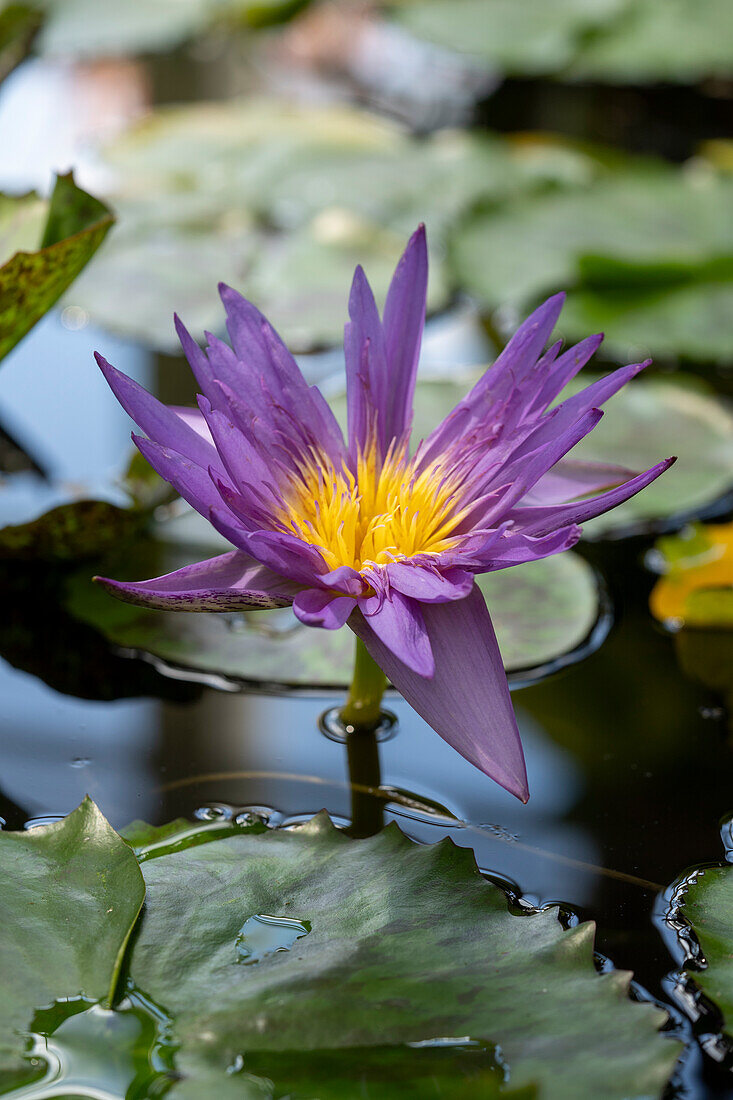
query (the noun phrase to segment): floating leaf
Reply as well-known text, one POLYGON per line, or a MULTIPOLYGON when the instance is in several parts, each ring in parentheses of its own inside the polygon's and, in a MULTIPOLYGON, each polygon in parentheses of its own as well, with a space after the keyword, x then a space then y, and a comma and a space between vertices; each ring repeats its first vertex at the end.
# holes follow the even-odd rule
POLYGON ((46 13, 46 24, 41 35, 40 46, 46 53, 74 56, 123 56, 131 53, 167 51, 203 33, 219 21, 229 21, 252 27, 263 26, 288 19, 307 4, 310 0, 126 0, 122 5, 109 0, 38 0, 46 13))
MULTIPOLYGON (((627 999, 628 973, 595 974, 592 963, 592 924, 563 932, 553 910, 521 918, 509 915, 503 893, 480 878, 471 853, 446 841, 432 847, 413 845, 394 826, 367 840, 353 841, 335 829, 324 813, 299 829, 233 837, 145 862, 147 903, 131 957, 131 977, 172 1013, 180 1049, 179 1073, 194 1059, 219 1071, 223 1085, 239 1064, 243 1072, 273 1080, 278 1095, 295 1087, 304 1098, 321 1096, 321 1074, 347 1071, 358 1082, 362 1058, 368 1075, 383 1076, 386 1052, 373 1049, 467 1035, 488 1047, 499 1044, 514 1087, 538 1084, 543 1097, 570 1100, 590 1096, 600 1079, 607 1098, 657 1097, 678 1054, 675 1044, 655 1032, 664 1014, 648 1005, 632 1005, 627 999), (311 931, 288 950, 269 954, 252 966, 237 965, 235 943, 243 923, 255 914, 309 921, 311 931)), ((416 1077, 435 1065, 436 1053, 430 1046, 421 1072, 418 1049, 404 1056, 416 1077)), ((491 1079, 479 1055, 473 1068, 491 1079)), ((469 1052, 459 1055, 458 1066, 471 1061, 469 1052)), ((178 1096, 196 1095, 183 1084, 178 1096)), ((453 1096, 463 1096, 460 1079, 453 1096)))
POLYGON ((562 332, 571 339, 599 329, 606 333, 607 346, 621 358, 682 355, 707 361, 725 361, 733 338, 729 307, 733 297, 733 234, 726 212, 733 201, 733 178, 631 164, 584 188, 565 189, 557 193, 523 197, 468 219, 452 243, 456 281, 490 308, 509 302, 520 308, 558 289, 575 287, 563 313, 562 332))
POLYGON ((104 204, 77 187, 71 173, 58 177, 48 208, 44 229, 38 234, 41 205, 32 195, 17 199, 17 218, 12 218, 13 200, 4 195, 0 201, 0 243, 5 254, 15 253, 0 269, 0 358, 1 360, 53 305, 86 265, 103 240, 114 220, 112 214, 104 204))
MULTIPOLYGON (((345 687, 350 682, 354 636, 346 629, 332 633, 303 626, 289 609, 228 615, 203 613, 186 614, 147 610, 119 602, 91 583, 88 569, 69 580, 66 605, 75 617, 99 629, 110 642, 127 649, 150 653, 173 665, 249 681, 295 686, 345 687)), ((536 670, 565 657, 587 640, 600 610, 597 583, 593 569, 576 554, 563 554, 478 578, 489 605, 508 670, 536 670)), ((206 554, 206 549, 139 541, 123 558, 105 564, 106 573, 125 580, 165 573, 206 554)), ((210 547, 212 556, 219 548, 210 547)))
POLYGON ((651 612, 659 621, 695 627, 733 628, 733 524, 719 525, 700 525, 686 529, 678 535, 659 539, 655 547, 664 575, 655 585, 650 598, 651 612))
POLYGON ((733 866, 705 867, 698 869, 686 879, 681 914, 690 924, 701 948, 703 965, 701 969, 696 968, 693 977, 694 982, 719 1009, 723 1017, 723 1025, 726 1032, 733 1037, 733 866))
POLYGON ((485 58, 488 64, 504 72, 521 76, 554 75, 571 79, 583 78, 614 83, 634 83, 663 80, 678 82, 696 81, 711 75, 729 76, 733 70, 733 50, 723 28, 730 28, 730 10, 727 0, 594 0, 392 0, 391 8, 399 21, 418 36, 450 48, 485 58))
POLYGON ((35 519, 19 525, 10 525, 0 528, 0 559, 20 558, 26 561, 77 561, 109 552, 138 534, 144 527, 148 517, 145 512, 119 507, 103 500, 80 500, 61 505, 35 519))
POLYGON ((110 1000, 114 994, 125 948, 144 899, 145 885, 132 851, 111 828, 92 801, 88 799, 63 821, 20 833, 0 832, 0 876, 4 885, 0 894, 0 1061, 3 1086, 31 1073, 30 1065, 22 1060, 22 1033, 28 1030, 35 1010, 55 1000, 83 995, 94 1000, 110 1000))
POLYGON ((506 197, 558 181, 587 181, 598 169, 591 156, 574 149, 513 142, 483 134, 442 133, 418 140, 400 128, 354 108, 298 106, 264 99, 160 109, 132 127, 106 154, 116 178, 112 195, 122 224, 91 277, 76 285, 73 296, 97 322, 167 350, 177 347, 171 317, 177 310, 193 331, 222 331, 223 318, 214 290, 219 279, 231 283, 267 313, 294 350, 305 351, 342 341, 350 280, 357 262, 366 269, 381 299, 406 238, 421 220, 428 223, 431 251, 430 310, 441 309, 453 293, 446 274, 445 241, 453 225, 475 202, 506 197))

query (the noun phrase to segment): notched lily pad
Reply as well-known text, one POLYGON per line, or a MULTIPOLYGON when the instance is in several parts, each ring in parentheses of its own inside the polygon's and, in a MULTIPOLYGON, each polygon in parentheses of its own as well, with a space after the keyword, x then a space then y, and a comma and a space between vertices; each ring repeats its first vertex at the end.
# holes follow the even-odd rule
POLYGON ((114 221, 112 213, 103 203, 77 187, 71 173, 58 177, 47 211, 45 225, 41 230, 39 215, 45 208, 32 196, 18 198, 14 217, 14 200, 3 195, 0 204, 0 245, 6 255, 15 252, 0 269, 0 360, 8 353, 52 306, 84 268, 101 243, 114 221))
MULTIPOLYGON (((353 636, 349 630, 325 631, 302 626, 290 609, 247 612, 239 615, 151 611, 121 603, 91 584, 89 569, 70 577, 66 597, 67 607, 76 618, 99 629, 110 642, 127 649, 149 653, 172 665, 250 682, 307 688, 346 687, 350 681, 353 658, 353 636)), ((598 618, 600 607, 598 583, 593 569, 578 555, 568 553, 477 578, 490 608, 507 669, 525 674, 540 673, 547 664, 563 663, 588 638, 598 618)), ((140 540, 120 559, 104 563, 105 574, 121 579, 139 579, 167 572, 199 558, 222 551, 219 547, 184 546, 140 540)))
POLYGON ((171 1095, 192 1097, 197 1075, 204 1073, 208 1088, 242 1072, 243 1095, 256 1085, 250 1078, 271 1079, 274 1091, 305 1098, 362 1095, 357 1082, 364 1079, 375 1098, 411 1096, 410 1084, 440 1072, 440 1053, 429 1041, 456 1035, 453 1073, 446 1074, 448 1098, 493 1096, 501 1081, 491 1057, 497 1043, 514 1088, 537 1086, 547 1100, 585 1100, 601 1079, 607 1098, 657 1097, 678 1054, 675 1043, 655 1032, 665 1015, 649 1005, 634 1005, 627 999, 628 973, 595 974, 592 961, 593 925, 563 932, 552 910, 521 919, 508 914, 504 894, 479 876, 471 853, 446 841, 434 846, 415 846, 393 826, 365 841, 348 840, 323 813, 298 829, 232 837, 144 863, 148 900, 131 958, 131 977, 171 1011, 180 1048, 177 1068, 185 1078, 171 1095), (267 955, 250 967, 237 966, 235 944, 243 922, 254 914, 307 921, 311 931, 286 950, 267 955))
POLYGON ((94 1001, 110 1000, 114 995, 126 945, 146 894, 143 879, 134 854, 110 826, 89 798, 63 821, 26 832, 0 832, 0 927, 0 1086, 13 1084, 35 1072, 22 1058, 23 1034, 29 1030, 34 1010, 58 999, 83 995, 94 1001))

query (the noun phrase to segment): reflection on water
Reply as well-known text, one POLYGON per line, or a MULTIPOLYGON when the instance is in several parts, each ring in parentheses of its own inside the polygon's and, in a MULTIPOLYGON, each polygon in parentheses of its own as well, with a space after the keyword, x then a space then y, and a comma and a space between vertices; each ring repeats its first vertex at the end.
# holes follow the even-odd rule
POLYGON ((235 940, 235 961, 244 965, 254 965, 270 955, 289 951, 297 941, 311 933, 310 921, 287 917, 274 916, 265 914, 255 914, 244 923, 235 940))

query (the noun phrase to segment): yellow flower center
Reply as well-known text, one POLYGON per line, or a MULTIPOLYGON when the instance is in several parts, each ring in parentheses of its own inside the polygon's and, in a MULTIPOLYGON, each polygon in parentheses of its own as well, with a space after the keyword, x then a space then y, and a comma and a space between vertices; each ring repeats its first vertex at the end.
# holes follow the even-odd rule
POLYGON ((405 454, 388 453, 383 461, 378 460, 376 446, 372 447, 358 459, 356 476, 345 468, 337 471, 328 460, 316 455, 301 465, 283 494, 285 506, 279 518, 284 529, 319 549, 330 569, 349 565, 357 570, 419 555, 435 555, 456 545, 458 539, 452 535, 465 513, 458 505, 458 480, 437 463, 425 470, 417 471, 415 461, 405 454))

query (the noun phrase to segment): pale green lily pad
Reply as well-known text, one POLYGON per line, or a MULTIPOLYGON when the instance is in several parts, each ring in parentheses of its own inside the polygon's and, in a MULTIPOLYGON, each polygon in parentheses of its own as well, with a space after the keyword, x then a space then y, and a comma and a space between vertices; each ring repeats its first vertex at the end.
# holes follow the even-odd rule
POLYGON ((638 83, 648 81, 694 82, 709 76, 728 76, 733 72, 732 17, 728 0, 528 0, 392 0, 391 11, 416 36, 483 58, 492 68, 518 76, 553 75, 567 79, 587 79, 613 83, 638 83))
POLYGON ((448 304, 454 289, 446 271, 446 242, 454 224, 479 201, 496 200, 556 183, 587 183, 601 170, 592 156, 579 150, 540 142, 517 143, 483 134, 441 133, 417 140, 401 128, 351 107, 306 107, 264 99, 160 109, 132 127, 106 153, 115 177, 112 194, 122 225, 89 278, 75 285, 73 299, 98 323, 167 351, 177 347, 171 316, 176 310, 197 335, 204 328, 223 333, 223 315, 215 290, 219 279, 233 285, 265 311, 295 352, 341 343, 353 270, 361 262, 382 301, 396 262, 410 234, 422 220, 427 223, 431 258, 428 309, 435 312, 448 304))
MULTIPOLYGON (((274 1081, 276 1095, 295 1087, 304 1100, 321 1096, 319 1075, 345 1069, 347 1051, 357 1079, 362 1055, 367 1067, 380 1059, 376 1048, 465 1035, 492 1047, 498 1043, 515 1088, 536 1084, 547 1100, 586 1100, 601 1080, 607 1100, 658 1097, 677 1057, 678 1045, 656 1032, 665 1015, 650 1005, 633 1005, 627 1000, 628 973, 595 974, 592 959, 593 925, 563 932, 553 910, 521 918, 508 914, 504 894, 479 876, 471 853, 447 841, 429 847, 412 844, 393 826, 368 840, 350 841, 322 814, 297 830, 233 837, 145 862, 147 903, 131 958, 131 978, 174 1016, 181 1072, 194 1061, 220 1071, 222 1084, 240 1056, 242 1072, 274 1081), (255 914, 308 922, 311 930, 285 951, 266 955, 254 965, 238 965, 235 943, 244 923, 255 914)), ((483 1094, 461 1092, 461 1080, 447 1097, 483 1094)), ((194 1096, 183 1080, 178 1096, 194 1096)))
POLYGON ((89 798, 64 821, 19 833, 0 832, 0 927, 0 1080, 4 1086, 35 1072, 22 1058, 23 1035, 29 1028, 35 1010, 61 998, 84 996, 97 1001, 112 999, 129 937, 145 896, 144 880, 132 851, 112 829, 89 798))
POLYGON ((726 362, 733 337, 730 304, 733 292, 733 238, 728 213, 733 202, 733 179, 710 173, 627 165, 587 188, 563 189, 557 193, 524 197, 466 220, 453 240, 453 268, 456 281, 490 309, 507 302, 524 311, 528 305, 558 289, 571 290, 561 321, 561 332, 569 338, 581 338, 598 327, 606 333, 607 347, 619 358, 648 355, 726 362))
MULTIPOLYGON (((175 666, 251 682, 285 686, 346 688, 351 678, 354 638, 350 630, 326 631, 303 626, 289 609, 249 612, 238 615, 203 613, 190 614, 147 610, 117 601, 91 582, 88 569, 69 579, 66 598, 69 611, 77 618, 101 631, 108 641, 126 649, 147 653, 175 666)), ((508 671, 538 673, 548 664, 563 663, 587 640, 599 616, 599 595, 595 572, 580 556, 568 553, 477 578, 490 609, 508 671)), ((176 546, 148 541, 129 548, 123 560, 106 562, 105 573, 120 579, 141 579, 173 570, 192 561, 221 552, 222 547, 176 546)))
POLYGON ((40 48, 47 53, 76 57, 125 56, 131 53, 150 53, 170 50, 190 39, 197 37, 219 23, 256 27, 282 21, 297 13, 310 0, 126 0, 121 5, 112 0, 36 0, 45 13, 46 21, 40 40, 40 48))
POLYGON ((41 14, 32 3, 25 0, 9 0, 0 10, 0 83, 27 55, 41 22, 41 14))
POLYGON ((49 204, 42 204, 33 196, 25 196, 15 200, 7 196, 0 197, 0 249, 9 258, 0 269, 0 360, 4 357, 54 304, 86 265, 103 240, 114 220, 110 210, 97 199, 76 187, 73 175, 58 176, 49 204))

